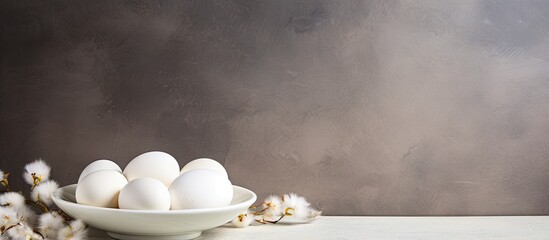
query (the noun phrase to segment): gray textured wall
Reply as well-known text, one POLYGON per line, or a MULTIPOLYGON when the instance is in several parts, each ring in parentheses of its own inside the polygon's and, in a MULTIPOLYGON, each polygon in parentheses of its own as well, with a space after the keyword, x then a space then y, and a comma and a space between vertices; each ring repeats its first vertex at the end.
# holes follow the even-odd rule
POLYGON ((296 192, 304 195, 327 214, 376 215, 549 214, 549 1, 152 1, 3 1, 1 7, 0 168, 14 173, 13 184, 21 185, 19 177, 23 164, 41 156, 53 165, 53 174, 63 185, 75 182, 81 169, 90 161, 100 158, 111 158, 123 166, 134 156, 144 151, 156 149, 170 152, 183 164, 197 157, 209 156, 224 163, 234 184, 252 188, 261 198, 270 193, 296 192))

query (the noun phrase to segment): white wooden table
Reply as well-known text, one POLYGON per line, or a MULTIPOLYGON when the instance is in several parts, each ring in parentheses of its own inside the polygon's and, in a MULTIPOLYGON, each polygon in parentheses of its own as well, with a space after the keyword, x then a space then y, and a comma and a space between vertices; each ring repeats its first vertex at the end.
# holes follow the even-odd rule
MULTIPOLYGON (((308 224, 290 225, 285 224, 252 226, 245 228, 236 228, 224 226, 206 231, 197 240, 221 239, 226 240, 261 239, 336 239, 340 240, 349 239, 392 239, 406 240, 419 239, 432 240, 436 239, 477 240, 528 240, 549 239, 549 216, 509 216, 487 217, 338 217, 323 216, 308 224)), ((93 229, 90 234, 92 240, 109 239, 104 233, 93 229)))

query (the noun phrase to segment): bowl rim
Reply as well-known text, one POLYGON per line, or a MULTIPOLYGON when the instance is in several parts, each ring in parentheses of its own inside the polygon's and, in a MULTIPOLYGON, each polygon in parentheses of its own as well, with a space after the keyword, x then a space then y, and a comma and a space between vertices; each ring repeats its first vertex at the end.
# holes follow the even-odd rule
POLYGON ((76 184, 71 184, 59 188, 54 191, 51 196, 54 201, 59 208, 61 208, 57 202, 61 202, 64 204, 77 208, 115 213, 147 214, 154 215, 161 215, 184 214, 189 214, 212 213, 225 210, 234 210, 251 206, 257 199, 256 194, 252 191, 241 186, 233 185, 233 190, 238 189, 244 192, 246 195, 244 200, 238 203, 228 205, 228 206, 212 208, 191 209, 175 210, 134 210, 130 209, 108 208, 92 206, 80 204, 70 201, 65 200, 62 196, 63 191, 69 194, 73 194, 75 193, 67 192, 70 187, 76 189, 76 184))

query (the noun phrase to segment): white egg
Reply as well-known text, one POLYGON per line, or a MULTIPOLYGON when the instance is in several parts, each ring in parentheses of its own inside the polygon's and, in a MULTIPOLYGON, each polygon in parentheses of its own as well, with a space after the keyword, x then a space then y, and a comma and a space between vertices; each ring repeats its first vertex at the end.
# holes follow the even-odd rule
POLYGON ((75 195, 77 203, 80 204, 95 206, 99 207, 118 208, 118 197, 120 191, 128 182, 124 176, 120 172, 111 170, 102 170, 91 173, 83 178, 77 186, 75 195))
POLYGON ((171 205, 170 194, 167 187, 160 181, 154 178, 145 177, 141 178, 138 178, 131 181, 121 190, 118 200, 119 208, 124 209, 149 210, 169 210, 171 205))
POLYGON ((126 167, 123 172, 123 173, 129 181, 137 178, 144 177, 151 177, 159 180, 165 184, 165 186, 169 186, 173 180, 179 176, 179 165, 176 159, 169 154, 163 152, 157 151, 150 152, 144 153, 134 158, 126 167))
POLYGON ((86 166, 79 176, 78 183, 85 177, 91 173, 101 170, 113 170, 122 173, 121 169, 117 164, 110 160, 102 159, 101 160, 97 160, 93 162, 86 166))
POLYGON ((223 207, 229 205, 233 196, 233 190, 232 185, 228 178, 214 171, 206 169, 196 169, 183 174, 173 181, 169 188, 171 199, 171 209, 175 210, 184 209, 209 208, 223 207))
POLYGON ((206 158, 200 158, 192 161, 186 164, 181 170, 180 174, 182 174, 192 170, 199 169, 207 169, 212 170, 221 174, 227 178, 228 178, 228 174, 225 168, 218 162, 212 159, 206 158))

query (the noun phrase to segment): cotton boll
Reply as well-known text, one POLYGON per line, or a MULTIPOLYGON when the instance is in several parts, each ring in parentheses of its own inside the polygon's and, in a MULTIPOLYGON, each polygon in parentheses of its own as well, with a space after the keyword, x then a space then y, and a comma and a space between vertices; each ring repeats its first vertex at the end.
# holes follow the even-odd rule
POLYGON ((211 170, 202 169, 198 169, 187 172, 183 174, 173 181, 169 188, 171 199, 171 209, 177 210, 182 209, 211 208, 221 207, 229 205, 233 196, 233 190, 231 182, 226 177, 211 170))
POLYGON ((18 217, 21 221, 27 224, 32 227, 34 227, 35 226, 38 219, 38 215, 32 210, 28 207, 25 206, 25 207, 18 208, 16 209, 18 217))
POLYGON ((282 205, 283 213, 287 216, 302 219, 306 219, 309 217, 310 213, 310 203, 306 201, 306 199, 293 193, 289 194, 285 194, 282 199, 283 201, 282 205))
POLYGON ((110 170, 117 171, 121 173, 123 173, 121 169, 117 164, 110 160, 102 159, 101 160, 97 160, 93 162, 86 166, 79 176, 78 183, 85 177, 91 173, 102 170, 110 170))
POLYGON ((153 210, 169 210, 171 205, 170 194, 167 187, 160 181, 156 179, 147 177, 135 179, 129 182, 120 192, 118 203, 121 209, 153 210))
POLYGON ((45 163, 46 162, 41 159, 39 159, 35 161, 26 165, 24 169, 25 169, 23 176, 26 182, 31 185, 37 185, 39 182, 48 180, 50 175, 51 167, 45 163))
POLYGON ((81 240, 86 239, 86 234, 87 230, 84 224, 81 220, 73 220, 69 225, 61 229, 58 233, 57 239, 60 240, 81 240))
POLYGON ((282 205, 282 201, 280 197, 275 195, 270 195, 272 196, 267 197, 262 204, 262 206, 265 210, 263 211, 263 215, 264 215, 270 219, 275 218, 275 219, 280 217, 283 213, 282 205))
POLYGON ((86 226, 82 220, 76 219, 78 220, 75 220, 71 221, 69 225, 74 233, 83 233, 87 230, 86 227, 86 226))
POLYGON ((24 207, 25 205, 25 200, 24 196, 20 193, 16 192, 7 192, 1 195, 0 196, 0 205, 10 208, 17 208, 24 207))
POLYGON ((12 208, 10 208, 0 207, 0 227, 8 227, 12 225, 17 224, 19 221, 19 217, 18 219, 17 212, 12 208))
POLYGON ((179 175, 179 165, 176 159, 172 156, 166 153, 158 151, 153 151, 151 152, 144 153, 134 158, 126 167, 123 172, 124 176, 130 181, 142 177, 151 177, 159 180, 165 184, 165 186, 169 186, 175 178, 176 179, 179 175))
POLYGON ((102 170, 100 171, 94 172, 85 177, 77 186, 75 195, 77 203, 80 204, 95 206, 99 207, 118 208, 118 196, 120 191, 128 182, 122 174, 116 171, 108 170, 102 170))
POLYGON ((60 229, 64 227, 64 220, 62 216, 56 212, 48 212, 50 213, 45 213, 40 216, 39 219, 38 227, 40 231, 45 238, 48 239, 54 239, 57 237, 57 233, 60 229))
POLYGON ((226 169, 218 162, 212 159, 206 158, 200 158, 192 161, 186 164, 181 170, 180 174, 183 174, 189 171, 197 169, 208 169, 219 173, 223 175, 228 179, 228 175, 226 169))
POLYGON ((236 227, 241 228, 249 226, 254 220, 254 214, 250 212, 248 210, 238 216, 230 222, 236 227))
POLYGON ((25 240, 44 239, 39 234, 35 233, 31 227, 24 225, 16 225, 6 230, 5 234, 10 237, 9 238, 9 239, 16 240, 25 240))
POLYGON ((43 202, 48 206, 52 204, 52 200, 51 195, 55 190, 59 188, 59 186, 56 182, 52 180, 48 180, 48 181, 42 183, 35 187, 31 192, 31 197, 33 201, 37 201, 39 200, 43 202))
POLYGON ((8 220, 11 213, 8 209, 13 210, 17 216, 16 218, 29 224, 34 225, 38 216, 30 208, 25 205, 25 200, 23 196, 19 193, 13 192, 8 192, 0 195, 0 204, 6 206, 2 208, 6 215, 8 220))

